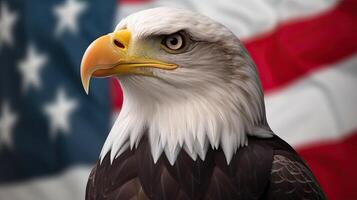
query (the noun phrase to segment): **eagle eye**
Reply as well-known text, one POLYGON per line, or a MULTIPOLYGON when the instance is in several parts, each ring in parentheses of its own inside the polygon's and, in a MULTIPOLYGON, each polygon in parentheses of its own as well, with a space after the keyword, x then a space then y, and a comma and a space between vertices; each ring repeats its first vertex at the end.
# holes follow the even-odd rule
POLYGON ((184 38, 183 34, 179 33, 175 33, 164 37, 161 43, 162 44, 164 49, 169 52, 172 53, 179 53, 180 50, 184 49, 184 48, 186 44, 185 38, 184 38))

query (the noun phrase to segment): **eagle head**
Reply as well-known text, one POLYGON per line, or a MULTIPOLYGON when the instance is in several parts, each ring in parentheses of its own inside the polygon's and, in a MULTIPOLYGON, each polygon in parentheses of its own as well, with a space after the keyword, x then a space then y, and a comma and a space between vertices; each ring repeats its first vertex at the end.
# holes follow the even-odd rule
POLYGON ((203 15, 180 9, 162 7, 136 12, 122 20, 116 27, 114 31, 95 40, 88 48, 83 57, 81 65, 81 76, 84 89, 88 92, 90 77, 100 77, 115 76, 119 81, 123 91, 124 99, 122 109, 108 136, 101 153, 101 159, 109 152, 112 161, 128 148, 132 149, 137 147, 143 134, 149 138, 153 158, 155 163, 163 152, 172 165, 175 161, 178 154, 183 148, 193 160, 199 159, 204 160, 208 148, 223 149, 228 164, 238 148, 248 144, 248 135, 263 137, 270 137, 272 133, 266 121, 263 95, 258 75, 254 64, 244 47, 237 37, 224 26, 203 15))

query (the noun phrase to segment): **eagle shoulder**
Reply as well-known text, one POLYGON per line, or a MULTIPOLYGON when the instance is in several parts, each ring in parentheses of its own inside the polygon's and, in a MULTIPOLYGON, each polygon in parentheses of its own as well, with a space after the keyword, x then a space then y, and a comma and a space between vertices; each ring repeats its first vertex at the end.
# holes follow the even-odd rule
POLYGON ((269 199, 279 199, 283 198, 287 199, 296 200, 304 199, 319 200, 326 199, 326 198, 322 190, 314 176, 310 170, 302 160, 295 154, 279 151, 274 155, 273 160, 271 174, 269 195, 268 193, 269 199))

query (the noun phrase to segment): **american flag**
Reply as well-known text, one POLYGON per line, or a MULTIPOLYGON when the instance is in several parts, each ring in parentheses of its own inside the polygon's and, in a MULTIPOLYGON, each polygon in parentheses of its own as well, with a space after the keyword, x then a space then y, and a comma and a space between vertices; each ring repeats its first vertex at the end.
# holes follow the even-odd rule
MULTIPOLYGON (((80 166, 89 166, 96 161, 111 124, 111 111, 109 101, 109 86, 106 80, 97 80, 92 94, 88 96, 84 93, 80 82, 79 65, 84 51, 91 41, 103 34, 112 30, 115 16, 117 2, 97 0, 88 1, 78 0, 22 1, 6 0, 0 2, 0 128, 0 199, 32 199, 24 197, 26 188, 34 186, 34 195, 40 195, 47 190, 49 186, 36 188, 33 183, 68 171, 80 166), (23 183, 23 187, 18 188, 23 183)), ((34 196, 33 199, 48 199, 45 194, 40 197, 34 196)), ((53 193, 54 196, 63 197, 61 193, 53 193)), ((74 199, 70 196, 63 199, 74 199)))
POLYGON ((210 0, 171 1, 165 0, 123 0, 119 2, 112 1, 54 0, 44 2, 7 0, 0 3, 0 88, 0 199, 52 200, 67 199, 83 199, 86 181, 92 164, 97 158, 114 116, 119 112, 123 98, 117 81, 96 81, 92 83, 90 96, 85 96, 80 84, 79 75, 79 62, 86 46, 95 38, 110 31, 121 18, 135 11, 158 6, 169 6, 182 7, 202 13, 226 25, 243 41, 257 66, 264 89, 268 121, 274 132, 296 148, 298 152, 312 169, 329 199, 357 199, 356 181, 357 177, 357 13, 357 0, 318 0, 310 1, 282 0, 226 0, 222 1, 210 0))

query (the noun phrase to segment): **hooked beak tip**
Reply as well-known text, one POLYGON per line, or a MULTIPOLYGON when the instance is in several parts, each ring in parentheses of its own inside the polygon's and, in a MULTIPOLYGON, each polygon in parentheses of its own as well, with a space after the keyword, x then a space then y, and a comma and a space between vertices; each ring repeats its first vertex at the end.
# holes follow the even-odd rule
POLYGON ((86 95, 89 95, 89 87, 88 86, 84 88, 86 95))
POLYGON ((85 76, 81 76, 82 85, 84 89, 86 94, 88 95, 89 93, 89 88, 90 76, 89 76, 83 75, 85 76))

